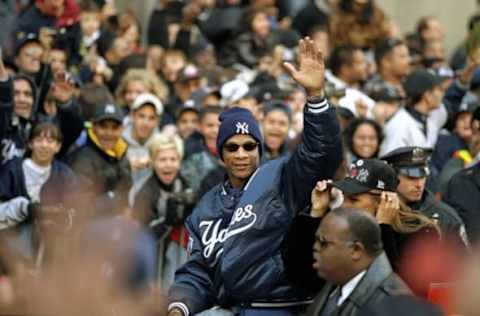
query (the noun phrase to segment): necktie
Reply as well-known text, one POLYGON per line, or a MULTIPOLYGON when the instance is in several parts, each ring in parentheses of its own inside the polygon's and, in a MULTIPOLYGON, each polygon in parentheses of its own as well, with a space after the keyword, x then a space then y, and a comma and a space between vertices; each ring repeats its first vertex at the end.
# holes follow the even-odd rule
POLYGON ((337 304, 341 294, 341 291, 339 287, 338 287, 334 289, 334 290, 329 296, 324 306, 320 312, 319 316, 331 316, 337 307, 337 304))

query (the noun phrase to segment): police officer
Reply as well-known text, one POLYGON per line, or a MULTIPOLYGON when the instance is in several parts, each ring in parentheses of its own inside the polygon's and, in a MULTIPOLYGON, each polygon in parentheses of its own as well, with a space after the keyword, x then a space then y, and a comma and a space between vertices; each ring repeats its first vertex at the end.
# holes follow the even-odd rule
POLYGON ((397 191, 401 200, 411 208, 420 212, 436 222, 439 226, 443 236, 450 236, 455 239, 459 238, 463 244, 468 245, 468 243, 463 222, 455 210, 446 204, 436 200, 433 194, 425 188, 426 181, 430 171, 429 170, 428 163, 432 153, 431 149, 412 146, 414 147, 401 147, 388 153, 379 159, 386 160, 397 172, 399 183, 397 191))
MULTIPOLYGON (((444 196, 444 200, 455 208, 461 217, 465 221, 469 239, 473 242, 480 240, 480 162, 477 161, 469 168, 462 170, 455 174, 449 182, 444 196)), ((480 137, 480 108, 477 108, 473 114, 472 127, 475 138, 480 137)), ((478 153, 476 158, 480 157, 478 153)))

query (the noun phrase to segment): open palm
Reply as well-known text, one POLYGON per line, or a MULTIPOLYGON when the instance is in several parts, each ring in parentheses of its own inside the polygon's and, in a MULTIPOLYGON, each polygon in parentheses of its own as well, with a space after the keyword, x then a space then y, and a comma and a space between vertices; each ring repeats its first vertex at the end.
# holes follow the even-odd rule
POLYGON ((313 41, 307 37, 299 41, 299 51, 297 59, 298 69, 290 63, 284 63, 285 68, 293 79, 299 84, 304 87, 309 96, 317 96, 322 94, 323 89, 325 68, 323 55, 321 51, 317 49, 313 41))

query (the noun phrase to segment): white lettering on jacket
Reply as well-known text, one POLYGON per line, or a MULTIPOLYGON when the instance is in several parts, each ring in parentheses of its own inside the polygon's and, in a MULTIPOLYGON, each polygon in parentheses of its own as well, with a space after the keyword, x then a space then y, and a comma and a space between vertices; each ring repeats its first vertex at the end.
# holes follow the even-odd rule
MULTIPOLYGON (((199 228, 205 227, 205 228, 202 234, 201 241, 204 247, 203 254, 204 258, 209 258, 214 251, 217 244, 222 244, 229 238, 233 236, 244 232, 251 228, 254 224, 256 222, 257 216, 252 210, 253 206, 249 204, 242 208, 238 208, 233 215, 230 224, 225 229, 219 229, 223 219, 220 219, 214 222, 213 220, 200 222, 199 228), (233 228, 234 224, 244 221, 247 223, 238 227, 233 228)), ((224 251, 221 247, 218 251, 224 251)))
POLYGON ((0 146, 1 150, 0 157, 2 165, 3 164, 16 157, 21 157, 25 154, 25 149, 19 148, 18 149, 16 144, 13 140, 9 139, 3 139, 0 146))

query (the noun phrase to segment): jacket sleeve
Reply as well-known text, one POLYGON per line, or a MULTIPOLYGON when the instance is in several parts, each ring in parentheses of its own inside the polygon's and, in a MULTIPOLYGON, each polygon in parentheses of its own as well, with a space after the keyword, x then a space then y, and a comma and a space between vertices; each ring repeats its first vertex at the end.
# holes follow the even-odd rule
POLYGON ((186 227, 189 233, 189 240, 188 247, 189 257, 186 263, 175 272, 175 282, 169 290, 169 299, 170 303, 167 310, 171 310, 175 307, 180 308, 185 316, 196 314, 213 306, 216 296, 214 292, 213 276, 209 273, 209 269, 203 258, 200 236, 195 232, 191 221, 192 215, 186 220, 186 227))
POLYGON ((19 183, 16 182, 15 172, 12 171, 15 161, 11 161, 0 173, 0 230, 15 226, 27 219, 29 213, 28 208, 30 201, 27 197, 19 195, 19 183))
POLYGON ((72 98, 67 104, 61 105, 58 108, 58 112, 57 116, 60 128, 64 138, 63 141, 61 151, 59 154, 60 157, 63 157, 70 147, 75 141, 83 130, 84 125, 83 116, 82 118, 80 107, 76 98, 72 98))
POLYGON ((468 239, 473 242, 479 239, 480 225, 480 215, 477 210, 478 208, 473 205, 475 198, 478 194, 478 190, 476 193, 471 183, 467 183, 464 177, 464 173, 462 172, 457 174, 449 181, 443 200, 456 211, 465 224, 466 231, 468 236, 468 239))
POLYGON ((323 179, 331 179, 334 175, 342 160, 342 146, 340 132, 340 128, 335 111, 325 100, 318 104, 307 104, 305 108, 304 117, 304 129, 301 142, 284 167, 282 177, 282 193, 288 207, 293 211, 299 211, 305 209, 310 199, 311 192, 314 187, 316 182, 323 179))
POLYGON ((470 88, 464 86, 458 81, 460 80, 455 80, 448 88, 443 98, 443 102, 450 116, 451 115, 459 111, 459 109, 463 98, 470 88))
POLYGON ((28 207, 30 202, 26 197, 19 196, 4 202, 0 202, 0 230, 15 226, 26 220, 28 216, 28 207))
POLYGON ((8 81, 0 82, 0 140, 5 135, 7 127, 10 125, 10 121, 12 114, 14 106, 13 95, 13 80, 9 77, 8 81))

